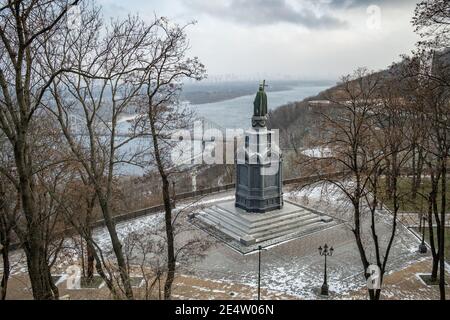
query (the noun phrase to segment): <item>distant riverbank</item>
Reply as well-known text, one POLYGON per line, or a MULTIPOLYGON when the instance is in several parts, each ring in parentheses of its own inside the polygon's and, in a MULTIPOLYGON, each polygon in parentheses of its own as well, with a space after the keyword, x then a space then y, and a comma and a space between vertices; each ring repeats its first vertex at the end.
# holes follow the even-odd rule
MULTIPOLYGON (((182 100, 187 101, 193 105, 211 104, 212 103, 223 102, 234 99, 254 94, 258 89, 259 83, 255 81, 237 81, 235 82, 211 83, 188 84, 183 87, 183 91, 181 95, 182 100)), ((333 82, 327 81, 289 81, 275 81, 268 83, 268 87, 266 87, 266 92, 270 93, 281 92, 285 92, 297 87, 325 86, 329 86, 333 84, 333 82)))
MULTIPOLYGON (((246 129, 251 126, 251 118, 253 111, 253 102, 258 86, 252 85, 250 94, 222 101, 210 103, 196 104, 188 103, 189 107, 193 109, 197 115, 203 117, 225 129, 228 128, 239 128, 246 129)), ((278 87, 279 91, 267 91, 269 111, 281 106, 290 103, 300 101, 308 97, 315 96, 320 92, 332 86, 333 82, 327 84, 318 85, 314 83, 303 83, 299 85, 282 90, 278 87)), ((128 153, 135 152, 135 149, 150 148, 150 139, 143 138, 139 138, 121 148, 120 152, 128 153)), ((120 173, 126 175, 142 175, 145 171, 141 168, 123 163, 119 168, 120 173)), ((128 117, 121 119, 120 129, 125 133, 128 129, 127 120, 131 120, 136 115, 131 115, 128 117)))
MULTIPOLYGON (((257 88, 253 88, 250 94, 227 100, 218 102, 199 104, 190 104, 192 109, 200 116, 204 117, 209 120, 216 123, 224 128, 238 128, 247 129, 251 124, 251 118, 253 110, 253 101, 257 88)), ((334 83, 331 82, 328 84, 317 85, 313 84, 306 84, 277 91, 267 91, 269 111, 281 106, 290 103, 300 101, 308 97, 317 95, 318 93, 331 87, 334 83)))

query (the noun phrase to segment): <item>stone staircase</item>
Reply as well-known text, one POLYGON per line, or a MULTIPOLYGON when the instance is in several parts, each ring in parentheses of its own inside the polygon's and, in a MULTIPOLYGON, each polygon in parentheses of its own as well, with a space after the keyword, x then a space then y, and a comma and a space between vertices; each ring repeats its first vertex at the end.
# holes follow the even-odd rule
POLYGON ((329 220, 313 212, 293 204, 285 202, 284 208, 266 213, 248 213, 229 204, 219 204, 203 209, 203 211, 197 215, 197 218, 204 223, 211 226, 245 245, 249 245, 295 233, 301 233, 323 228, 329 220))

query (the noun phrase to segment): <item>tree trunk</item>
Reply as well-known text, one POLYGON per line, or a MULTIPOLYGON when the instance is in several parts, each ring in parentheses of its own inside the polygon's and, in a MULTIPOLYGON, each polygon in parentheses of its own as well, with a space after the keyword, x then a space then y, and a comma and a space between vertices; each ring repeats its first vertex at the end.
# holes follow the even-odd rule
POLYGON ((95 261, 95 267, 97 272, 104 281, 105 281, 106 285, 115 299, 119 297, 112 281, 105 273, 102 266, 102 261, 100 257, 96 251, 95 250, 93 242, 91 238, 87 239, 86 238, 87 244, 87 246, 91 248, 88 249, 93 253, 95 261))
POLYGON ((44 223, 35 202, 35 198, 33 194, 33 186, 32 168, 28 147, 26 141, 26 128, 22 128, 17 137, 17 141, 14 145, 14 155, 17 172, 19 179, 19 191, 21 198, 22 207, 26 220, 26 230, 23 232, 15 232, 19 235, 22 235, 21 242, 24 243, 30 280, 34 299, 41 300, 53 299, 57 298, 54 293, 52 287, 54 287, 51 277, 49 277, 50 272, 48 262, 46 249, 48 232, 44 227, 44 223))
POLYGON ((30 246, 31 250, 25 250, 27 258, 28 270, 30 280, 32 288, 33 296, 35 300, 53 300, 58 298, 57 292, 53 292, 55 287, 53 283, 50 275, 50 271, 48 267, 46 255, 43 252, 39 244, 32 243, 30 246))
POLYGON ((130 280, 129 273, 123 252, 121 243, 116 230, 115 224, 111 216, 109 206, 103 199, 99 199, 100 205, 101 206, 106 226, 108 230, 110 237, 112 245, 116 258, 119 269, 120 276, 124 287, 125 294, 128 299, 133 299, 133 293, 130 280))
POLYGON ((445 224, 446 202, 446 157, 441 158, 441 215, 440 222, 441 226, 439 234, 440 241, 439 244, 439 250, 440 272, 439 280, 440 296, 440 300, 446 300, 445 285, 445 224))
POLYGON ((166 279, 164 287, 164 299, 168 300, 171 296, 171 290, 175 275, 176 261, 174 251, 174 234, 172 222, 172 211, 170 195, 169 184, 167 177, 163 176, 163 198, 165 210, 165 220, 167 243, 167 249, 168 267, 166 279))
POLYGON ((92 232, 91 223, 93 212, 97 197, 98 196, 94 193, 91 198, 89 198, 87 202, 85 223, 86 233, 87 233, 85 238, 90 240, 86 240, 86 253, 87 259, 86 274, 86 279, 87 283, 91 283, 93 281, 94 273, 95 251, 94 247, 88 243, 92 238, 92 232))
POLYGON ((379 289, 371 289, 367 290, 369 291, 369 299, 375 301, 380 300, 381 294, 381 290, 379 289))
POLYGON ((0 244, 2 245, 2 250, 3 269, 3 273, 1 283, 0 300, 5 300, 6 298, 7 289, 10 272, 9 251, 9 240, 7 239, 7 235, 3 235, 0 231, 1 240, 0 244))
POLYGON ((423 152, 422 148, 418 148, 418 156, 416 168, 414 172, 414 177, 412 189, 412 198, 415 199, 417 198, 417 193, 421 184, 422 178, 424 160, 423 159, 423 152))
MULTIPOLYGON (((28 226, 26 237, 27 238, 23 241, 25 249, 25 253, 27 260, 28 269, 33 295, 34 299, 39 300, 49 300, 58 299, 58 295, 54 285, 53 280, 50 275, 50 268, 48 264, 48 259, 46 249, 46 241, 44 237, 42 227, 43 229, 42 223, 37 222, 36 218, 32 220, 32 224, 28 226)), ((35 210, 31 210, 30 201, 28 198, 28 192, 22 195, 23 210, 33 215, 35 210)))
POLYGON ((430 281, 432 282, 436 282, 437 280, 438 273, 439 267, 439 259, 437 255, 436 254, 436 259, 433 255, 432 266, 432 270, 431 277, 430 281))
POLYGON ((163 200, 165 211, 165 224, 167 243, 167 274, 164 286, 164 299, 169 300, 171 296, 172 285, 174 280, 176 267, 176 263, 174 239, 174 228, 172 222, 172 205, 170 197, 170 186, 161 155, 159 145, 158 136, 156 130, 155 118, 151 97, 149 97, 148 106, 148 114, 152 139, 155 160, 161 178, 162 184, 163 200))
POLYGON ((91 283, 93 279, 94 275, 94 267, 95 257, 92 246, 87 245, 86 252, 87 250, 87 264, 86 281, 89 283, 91 283))
POLYGON ((80 255, 82 271, 82 277, 86 277, 85 259, 84 246, 84 238, 81 237, 80 242, 80 255))
POLYGON ((384 271, 381 271, 379 282, 379 284, 380 288, 376 289, 378 288, 369 289, 369 299, 373 301, 377 301, 380 300, 381 296, 381 286, 383 282, 384 276, 384 271))
POLYGON ((7 210, 4 206, 6 204, 5 195, 3 188, 0 180, 0 242, 1 252, 3 264, 3 272, 1 281, 0 286, 0 300, 5 300, 6 296, 10 271, 9 250, 11 230, 10 227, 10 220, 8 216, 7 210))
MULTIPOLYGON (((353 231, 360 256, 362 264, 363 264, 364 272, 367 281, 368 277, 366 273, 368 268, 370 264, 367 258, 364 247, 361 235, 361 227, 360 216, 361 212, 360 211, 359 200, 357 200, 353 202, 354 215, 354 221, 355 225, 353 231)), ((374 300, 375 294, 373 289, 368 289, 369 295, 370 300, 374 300)))
MULTIPOLYGON (((437 249, 434 237, 433 220, 433 213, 436 208, 436 190, 434 181, 434 177, 432 174, 432 189, 429 195, 428 200, 428 218, 429 236, 429 240, 432 258, 433 259, 431 277, 430 281, 433 282, 437 281, 437 277, 439 262, 439 249, 440 245, 438 240, 438 247, 437 249)), ((437 220, 438 231, 440 230, 439 225, 437 220)), ((439 236, 438 239, 439 240, 439 236)))
POLYGON ((416 167, 416 147, 414 144, 412 147, 412 178, 411 191, 411 195, 412 199, 415 199, 417 194, 417 188, 416 190, 417 182, 417 176, 418 178, 416 167))

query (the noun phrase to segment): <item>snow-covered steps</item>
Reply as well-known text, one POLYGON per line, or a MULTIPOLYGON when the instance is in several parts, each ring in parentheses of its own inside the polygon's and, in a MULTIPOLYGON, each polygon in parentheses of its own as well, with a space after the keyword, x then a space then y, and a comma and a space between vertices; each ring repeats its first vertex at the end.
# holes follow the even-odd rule
POLYGON ((265 213, 249 213, 241 209, 234 206, 234 201, 225 201, 202 210, 196 217, 201 222, 213 228, 244 245, 253 245, 265 241, 298 233, 306 233, 321 229, 334 221, 327 216, 321 215, 299 206, 291 202, 285 201, 282 209, 272 211, 265 213))

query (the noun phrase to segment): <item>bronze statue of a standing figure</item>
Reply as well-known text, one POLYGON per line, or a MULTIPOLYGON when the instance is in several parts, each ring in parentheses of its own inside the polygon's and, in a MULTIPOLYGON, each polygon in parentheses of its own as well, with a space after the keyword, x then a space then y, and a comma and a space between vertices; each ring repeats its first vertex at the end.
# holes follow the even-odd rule
POLYGON ((267 85, 265 83, 265 79, 261 85, 260 83, 259 90, 256 95, 254 102, 254 116, 259 116, 261 117, 266 116, 267 112, 267 96, 264 90, 264 89, 267 85))
POLYGON ((255 127, 264 127, 266 126, 267 114, 267 96, 264 90, 264 89, 267 85, 265 83, 265 79, 261 85, 260 83, 259 89, 254 100, 254 111, 252 119, 252 126, 255 127))

